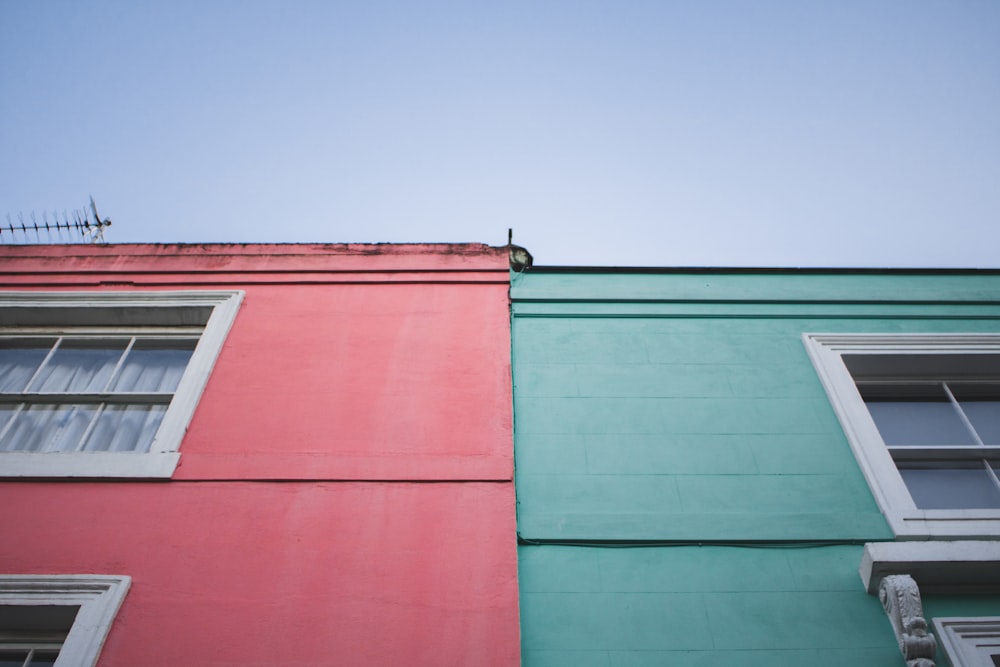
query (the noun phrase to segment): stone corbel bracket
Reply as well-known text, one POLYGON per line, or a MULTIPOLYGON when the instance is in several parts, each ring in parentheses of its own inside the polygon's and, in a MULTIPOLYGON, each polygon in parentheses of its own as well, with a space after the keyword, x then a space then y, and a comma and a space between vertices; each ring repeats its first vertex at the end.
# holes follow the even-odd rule
POLYGON ((879 598, 891 622, 899 647, 908 667, 935 667, 936 641, 933 635, 927 633, 927 623, 923 616, 922 605, 918 587, 912 576, 905 574, 884 576, 879 586, 879 598))

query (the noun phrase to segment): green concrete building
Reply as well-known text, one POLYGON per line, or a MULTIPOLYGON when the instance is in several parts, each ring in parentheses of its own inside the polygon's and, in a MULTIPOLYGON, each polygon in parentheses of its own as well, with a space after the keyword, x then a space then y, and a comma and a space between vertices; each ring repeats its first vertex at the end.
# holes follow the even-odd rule
POLYGON ((524 666, 864 666, 1000 665, 1000 531, 1000 367, 1000 271, 615 269, 533 267, 512 275, 512 333, 522 650, 524 666))

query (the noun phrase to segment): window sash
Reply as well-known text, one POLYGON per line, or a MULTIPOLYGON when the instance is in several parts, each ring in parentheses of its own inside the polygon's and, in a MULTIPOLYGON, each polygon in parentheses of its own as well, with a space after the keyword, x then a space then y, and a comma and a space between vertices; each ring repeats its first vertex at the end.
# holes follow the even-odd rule
POLYGON ((198 337, 187 335, 160 335, 81 335, 67 334, 56 337, 2 336, 3 345, 0 349, 45 349, 30 346, 31 341, 52 342, 44 358, 31 368, 18 374, 23 379, 20 387, 10 382, 0 397, 18 395, 28 397, 54 395, 149 393, 174 393, 198 343, 198 337), (83 380, 87 385, 73 389, 59 389, 57 385, 79 383, 75 374, 88 363, 101 362, 96 358, 88 360, 85 355, 74 363, 59 363, 67 350, 106 350, 118 353, 112 366, 110 357, 98 368, 87 368, 97 377, 83 380), (130 391, 129 385, 118 389, 126 375, 132 375, 131 385, 141 384, 143 363, 147 369, 160 372, 160 387, 169 387, 169 391, 143 392, 130 391), (156 356, 156 352, 180 352, 173 360, 167 355, 156 356), (53 380, 61 372, 70 377, 53 380), (100 378, 100 382, 95 386, 95 378, 100 378))
MULTIPOLYGON (((117 291, 0 291, 0 338, 27 341, 58 338, 135 339, 134 347, 179 346, 190 348, 190 356, 175 388, 152 378, 129 377, 127 382, 96 387, 78 385, 48 386, 49 392, 32 391, 38 387, 19 386, 12 390, 4 385, 0 400, 0 429, 8 426, 15 406, 83 404, 98 405, 106 420, 124 410, 166 410, 150 444, 137 447, 142 456, 130 451, 114 451, 73 441, 74 451, 0 451, 0 478, 67 477, 96 478, 171 478, 179 461, 182 440, 242 303, 244 292, 237 290, 149 290, 117 291), (60 391, 63 387, 81 391, 60 391)), ((123 366, 115 375, 135 372, 138 366, 129 370, 123 366)), ((168 355, 149 354, 146 359, 154 359, 168 355)))
POLYGON ((65 634, 57 663, 82 667, 94 667, 97 663, 105 639, 131 584, 130 577, 123 575, 90 575, 0 575, 0 605, 15 607, 43 605, 53 605, 78 607, 74 620, 65 634))
POLYGON ((166 335, 161 331, 138 336, 91 330, 87 336, 68 330, 55 337, 16 335, 3 340, 3 349, 23 349, 45 351, 41 354, 27 355, 28 366, 19 366, 15 357, 11 367, 23 390, 0 393, 0 407, 9 412, 0 423, 0 452, 148 452, 168 406, 185 371, 198 341, 186 330, 183 335, 166 335), (151 387, 168 391, 133 391, 133 389, 151 387), (70 358, 60 363, 60 355, 70 358))
MULTIPOLYGON (((954 448, 933 447, 923 448, 887 448, 860 392, 867 381, 885 384, 957 379, 963 383, 997 383, 1000 376, 1000 334, 870 334, 804 333, 803 342, 863 473, 880 508, 897 536, 911 538, 944 537, 951 539, 979 539, 985 536, 1000 536, 1000 509, 923 509, 917 507, 900 473, 895 458, 955 459, 954 448)), ((994 451, 987 446, 976 452, 976 458, 993 459, 994 451)))

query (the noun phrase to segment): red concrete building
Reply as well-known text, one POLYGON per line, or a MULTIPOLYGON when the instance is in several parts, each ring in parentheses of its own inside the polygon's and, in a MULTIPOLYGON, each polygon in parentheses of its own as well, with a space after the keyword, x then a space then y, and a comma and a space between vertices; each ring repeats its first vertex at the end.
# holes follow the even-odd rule
POLYGON ((508 249, 475 245, 224 245, 0 246, 0 664, 52 664, 58 650, 58 665, 516 665, 519 659, 508 302, 508 249))

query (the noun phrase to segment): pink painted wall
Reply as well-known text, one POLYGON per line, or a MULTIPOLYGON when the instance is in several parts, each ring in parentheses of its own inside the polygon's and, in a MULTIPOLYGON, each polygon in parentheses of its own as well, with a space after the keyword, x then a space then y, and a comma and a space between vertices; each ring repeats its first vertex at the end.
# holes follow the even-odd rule
POLYGON ((471 244, 395 246, 287 245, 0 247, 0 283, 3 289, 245 289, 246 297, 181 447, 181 464, 170 482, 0 481, 0 571, 12 573, 102 573, 131 575, 134 581, 105 647, 100 665, 515 665, 519 660, 506 249, 471 244))

